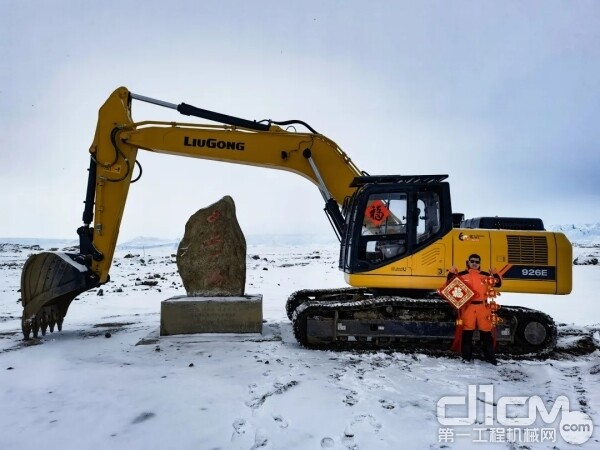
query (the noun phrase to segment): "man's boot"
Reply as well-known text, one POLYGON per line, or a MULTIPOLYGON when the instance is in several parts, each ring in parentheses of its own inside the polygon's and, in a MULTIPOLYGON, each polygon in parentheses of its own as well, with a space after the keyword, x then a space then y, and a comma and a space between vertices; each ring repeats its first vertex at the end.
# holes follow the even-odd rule
POLYGON ((480 332, 480 336, 482 344, 484 356, 486 361, 494 365, 497 365, 497 361, 495 355, 495 351, 493 343, 493 339, 492 332, 480 332))
POLYGON ((472 357, 473 343, 473 330, 462 330, 461 347, 461 351, 462 357, 464 361, 471 361, 472 357))

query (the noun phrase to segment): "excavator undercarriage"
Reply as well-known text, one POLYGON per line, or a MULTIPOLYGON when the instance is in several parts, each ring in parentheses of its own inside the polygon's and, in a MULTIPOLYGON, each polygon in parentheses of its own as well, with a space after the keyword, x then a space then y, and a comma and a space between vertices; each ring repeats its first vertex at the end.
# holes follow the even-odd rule
MULTIPOLYGON (((357 349, 391 349, 408 351, 445 352, 449 349, 454 336, 456 312, 447 302, 432 294, 417 298, 398 295, 377 295, 366 289, 347 288, 327 290, 304 290, 296 292, 288 299, 286 307, 288 317, 292 320, 295 337, 303 345, 309 348, 338 350, 357 349)), ((504 306, 497 312, 502 322, 496 326, 497 353, 509 355, 542 354, 552 351, 555 347, 557 335, 556 325, 550 316, 538 311, 521 307, 504 306)))

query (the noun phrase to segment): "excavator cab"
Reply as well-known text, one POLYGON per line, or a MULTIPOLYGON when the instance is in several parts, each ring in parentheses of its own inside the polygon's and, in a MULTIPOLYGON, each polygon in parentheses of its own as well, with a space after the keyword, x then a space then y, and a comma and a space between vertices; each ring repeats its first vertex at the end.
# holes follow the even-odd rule
POLYGON ((432 242, 442 237, 452 229, 452 217, 449 184, 443 181, 448 175, 428 175, 424 176, 363 176, 355 178, 352 184, 357 190, 344 207, 345 224, 340 255, 340 269, 349 274, 374 270, 411 255, 428 246, 432 242))

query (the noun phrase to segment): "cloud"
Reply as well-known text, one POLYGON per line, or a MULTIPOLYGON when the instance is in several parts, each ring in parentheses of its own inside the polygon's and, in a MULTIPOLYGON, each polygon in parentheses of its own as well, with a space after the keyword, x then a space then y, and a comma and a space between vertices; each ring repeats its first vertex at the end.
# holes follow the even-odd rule
MULTIPOLYGON (((204 108, 251 119, 302 119, 335 141, 362 170, 375 174, 449 173, 455 208, 471 215, 539 215, 556 224, 565 216, 581 222, 598 222, 598 128, 596 124, 600 106, 600 31, 596 22, 600 6, 593 2, 579 2, 566 8, 562 2, 545 2, 543 9, 521 4, 428 4, 408 2, 383 2, 367 6, 362 2, 292 2, 264 2, 259 6, 245 2, 192 2, 175 0, 168 9, 159 1, 75 5, 65 0, 51 3, 2 2, 0 15, 6 19, 0 33, 0 145, 2 149, 1 209, 15 211, 11 219, 0 224, 0 236, 39 235, 43 237, 68 237, 79 225, 88 164, 87 151, 93 137, 98 109, 113 89, 124 84, 134 92, 175 103, 185 102, 204 108), (13 191, 28 196, 22 203, 13 201, 13 191)), ((235 198, 242 226, 249 230, 329 232, 317 188, 293 174, 139 152, 145 176, 133 186, 122 224, 123 235, 178 235, 189 214, 227 194, 235 198)), ((135 120, 191 121, 173 111, 135 103, 135 120)))

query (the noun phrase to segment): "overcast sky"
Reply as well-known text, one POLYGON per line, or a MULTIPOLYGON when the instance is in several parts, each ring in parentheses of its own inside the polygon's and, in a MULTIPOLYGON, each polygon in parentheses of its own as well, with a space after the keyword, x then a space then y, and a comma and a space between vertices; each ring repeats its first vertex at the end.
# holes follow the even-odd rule
MULTIPOLYGON (((485 215, 540 217, 548 224, 600 222, 600 2, 591 1, 310 1, 62 1, 0 0, 0 152, 3 170, 0 179, 0 237, 76 237, 85 198, 89 146, 95 130, 98 109, 112 90, 122 85, 137 93, 175 103, 183 102, 248 119, 302 119, 339 144, 360 168, 372 174, 449 173, 454 211, 473 217, 485 215)), ((328 233, 329 227, 316 186, 288 172, 139 152, 145 175, 131 189, 122 224, 120 241, 137 236, 179 237, 190 214, 228 194, 235 198, 240 223, 245 233, 328 233)), ((133 120, 190 121, 177 112, 134 102, 133 120)))

